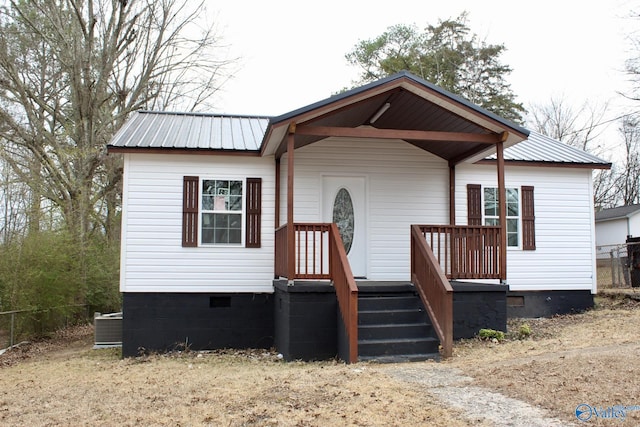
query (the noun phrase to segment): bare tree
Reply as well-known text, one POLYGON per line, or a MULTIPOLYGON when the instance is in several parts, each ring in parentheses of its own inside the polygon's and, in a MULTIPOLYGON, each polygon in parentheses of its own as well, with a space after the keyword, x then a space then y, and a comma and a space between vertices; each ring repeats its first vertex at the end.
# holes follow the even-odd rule
POLYGON ((624 157, 621 163, 621 171, 617 174, 616 183, 618 201, 624 205, 630 205, 640 203, 640 153, 638 152, 640 137, 640 129, 638 119, 631 116, 625 116, 622 120, 619 131, 623 138, 624 146, 624 157))
POLYGON ((0 225, 0 243, 4 244, 12 241, 18 236, 22 235, 26 226, 29 199, 31 194, 25 184, 20 181, 12 171, 12 169, 0 156, 0 210, 1 214, 0 225))
MULTIPOLYGON (((568 105, 564 98, 551 98, 549 104, 543 105, 533 105, 529 107, 529 126, 536 131, 575 147, 599 156, 605 155, 606 144, 601 141, 606 122, 604 116, 607 110, 607 105, 597 106, 585 103, 580 108, 575 109, 568 105)), ((617 199, 616 189, 618 177, 613 169, 596 171, 593 178, 594 188, 594 204, 597 210, 615 206, 617 199)))
POLYGON ((7 141, 2 152, 14 171, 35 192, 34 200, 44 199, 59 208, 67 228, 81 240, 94 230, 101 229, 109 235, 117 231, 117 212, 119 200, 119 185, 122 174, 120 159, 105 156, 105 144, 133 110, 144 108, 162 109, 168 106, 189 110, 210 106, 213 96, 227 77, 224 73, 233 60, 221 59, 220 40, 213 25, 204 23, 204 1, 194 5, 186 0, 12 0, 0 7, 0 137, 7 141))
POLYGON ((564 98, 551 98, 549 104, 532 105, 529 109, 529 126, 541 133, 570 145, 595 154, 603 148, 599 146, 594 146, 603 131, 604 116, 607 110, 607 105, 597 106, 585 103, 580 108, 575 109, 568 105, 564 98))

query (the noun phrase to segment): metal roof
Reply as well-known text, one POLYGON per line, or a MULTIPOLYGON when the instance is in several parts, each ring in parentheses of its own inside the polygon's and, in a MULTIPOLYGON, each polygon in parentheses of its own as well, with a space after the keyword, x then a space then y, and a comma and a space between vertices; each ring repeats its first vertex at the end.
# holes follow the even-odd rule
POLYGON ((114 136, 110 142, 109 147, 125 148, 225 150, 238 151, 258 151, 269 121, 269 117, 220 115, 195 113, 182 113, 137 111, 114 136))
POLYGON ((607 209, 602 210, 595 213, 595 222, 604 221, 625 218, 627 218, 639 212, 640 212, 640 205, 636 204, 637 205, 630 205, 607 209))
MULTIPOLYGON (((488 117, 522 134, 527 135, 529 131, 515 123, 499 116, 463 98, 413 74, 407 71, 401 71, 392 75, 353 89, 337 94, 325 99, 279 116, 272 118, 271 124, 276 124, 281 122, 285 122, 294 117, 301 115, 305 113, 353 96, 398 80, 407 79, 412 81, 419 85, 423 86, 444 97, 463 105, 480 114, 488 117)), ((407 115, 406 110, 402 114, 407 115)))
MULTIPOLYGON (((139 148, 148 149, 187 149, 241 151, 253 151, 258 152, 269 122, 269 118, 260 116, 218 115, 212 114, 139 111, 134 114, 116 134, 110 142, 108 147, 131 149, 139 148)), ((531 130, 528 139, 505 149, 504 156, 507 161, 579 164, 608 167, 609 163, 597 157, 531 130)), ((493 155, 486 159, 495 160, 497 156, 493 155)))
MULTIPOLYGON (((528 139, 505 149, 504 154, 505 160, 537 163, 540 162, 578 164, 583 164, 597 166, 610 166, 610 163, 584 151, 534 131, 530 131, 528 139)), ((497 155, 488 156, 488 159, 495 160, 497 155)))

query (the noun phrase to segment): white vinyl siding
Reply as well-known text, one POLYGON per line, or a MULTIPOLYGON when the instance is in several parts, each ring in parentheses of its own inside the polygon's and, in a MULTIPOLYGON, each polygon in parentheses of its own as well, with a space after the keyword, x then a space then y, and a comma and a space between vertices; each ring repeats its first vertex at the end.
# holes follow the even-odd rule
MULTIPOLYGON (((322 178, 326 176, 365 176, 367 192, 366 198, 367 224, 367 278, 371 280, 410 280, 410 224, 444 224, 448 222, 448 166, 446 161, 402 141, 359 140, 353 139, 329 139, 302 148, 295 151, 295 179, 294 192, 295 202, 294 221, 299 222, 321 222, 323 209, 322 202, 322 178)), ((286 156, 282 158, 280 224, 286 224, 286 182, 287 170, 286 156)))
POLYGON ((124 159, 122 241, 121 266, 121 292, 273 292, 272 281, 273 277, 274 201, 274 162, 272 157, 263 158, 239 156, 154 154, 125 154, 124 159), (193 248, 181 247, 183 176, 197 175, 205 179, 209 177, 223 177, 230 180, 244 180, 248 177, 262 177, 262 248, 246 248, 236 245, 208 246, 193 248))
MULTIPOLYGON (((594 264, 595 250, 591 180, 591 170, 575 168, 554 168, 507 166, 505 172, 506 188, 517 188, 530 185, 535 187, 535 217, 536 251, 509 250, 507 254, 507 282, 511 290, 521 291, 538 290, 591 290, 595 292, 594 264)), ((485 165, 469 165, 465 164, 456 166, 456 223, 462 225, 467 223, 467 214, 466 185, 471 183, 489 187, 497 187, 497 174, 495 166, 485 165)))
POLYGON ((596 235, 597 257, 600 258, 609 258, 611 250, 616 248, 619 245, 624 244, 629 233, 628 218, 619 218, 614 220, 601 221, 596 223, 596 235))

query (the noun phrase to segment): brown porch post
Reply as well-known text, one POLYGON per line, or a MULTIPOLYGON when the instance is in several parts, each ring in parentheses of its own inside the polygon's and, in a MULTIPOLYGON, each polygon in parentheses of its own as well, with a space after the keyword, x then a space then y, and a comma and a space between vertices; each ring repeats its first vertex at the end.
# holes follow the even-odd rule
POLYGON ((287 277, 290 284, 291 284, 295 278, 295 238, 294 215, 294 148, 295 130, 296 126, 294 122, 289 125, 287 140, 287 253, 288 261, 287 259, 288 270, 287 277))
POLYGON ((449 209, 450 217, 449 221, 450 225, 455 225, 455 165, 450 163, 449 168, 449 209))
POLYGON ((280 195, 281 195, 280 191, 281 177, 281 164, 280 159, 276 159, 275 162, 275 229, 280 228, 280 195))
POLYGON ((507 258, 507 235, 506 212, 506 190, 505 183, 504 160, 504 141, 506 138, 504 133, 503 136, 503 141, 496 143, 497 153, 497 170, 498 186, 499 214, 501 231, 500 242, 500 270, 501 280, 506 280, 507 258))

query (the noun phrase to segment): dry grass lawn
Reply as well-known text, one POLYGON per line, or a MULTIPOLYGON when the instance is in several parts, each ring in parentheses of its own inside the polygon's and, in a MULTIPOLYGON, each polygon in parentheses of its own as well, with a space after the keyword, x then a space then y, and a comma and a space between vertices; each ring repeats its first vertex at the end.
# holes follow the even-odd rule
MULTIPOLYGON (((288 363, 280 361, 273 353, 261 351, 173 354, 121 360, 117 350, 91 350, 91 328, 84 327, 49 340, 10 351, 0 357, 0 424, 39 426, 70 425, 181 425, 246 426, 405 426, 410 425, 445 426, 492 425, 487 421, 466 418, 464 413, 441 403, 423 384, 403 381, 391 373, 401 365, 354 364, 349 366, 338 362, 288 363)), ((455 368, 474 378, 473 384, 549 409, 549 414, 568 423, 577 423, 574 412, 580 402, 604 408, 615 404, 640 405, 640 309, 637 301, 621 298, 603 299, 600 308, 579 315, 527 320, 533 332, 531 338, 520 340, 510 333, 511 338, 501 344, 472 340, 455 344, 454 358, 438 363, 422 362, 411 364, 422 369, 455 368)), ((627 413, 626 422, 592 419, 587 425, 640 425, 640 411, 627 413)), ((511 322, 510 329, 517 332, 523 320, 511 322)))

